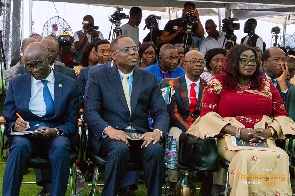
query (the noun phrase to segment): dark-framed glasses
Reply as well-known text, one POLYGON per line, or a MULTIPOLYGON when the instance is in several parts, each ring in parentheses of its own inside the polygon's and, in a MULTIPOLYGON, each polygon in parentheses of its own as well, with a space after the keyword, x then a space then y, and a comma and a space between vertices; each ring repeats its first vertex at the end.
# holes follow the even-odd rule
POLYGON ((245 66, 249 64, 249 61, 252 65, 253 64, 257 65, 258 60, 256 58, 250 59, 244 58, 240 58, 239 60, 242 65, 245 66))
POLYGON ((131 47, 125 47, 121 49, 117 49, 120 50, 123 52, 128 53, 132 50, 135 51, 139 51, 139 47, 138 46, 135 46, 131 47))
POLYGON ((34 65, 25 65, 25 69, 29 72, 30 72, 34 69, 38 70, 42 68, 44 65, 47 59, 46 57, 43 61, 36 61, 38 62, 34 65))
POLYGON ((204 65, 206 61, 203 59, 192 59, 188 61, 183 61, 185 62, 189 62, 193 65, 195 65, 199 64, 204 65))

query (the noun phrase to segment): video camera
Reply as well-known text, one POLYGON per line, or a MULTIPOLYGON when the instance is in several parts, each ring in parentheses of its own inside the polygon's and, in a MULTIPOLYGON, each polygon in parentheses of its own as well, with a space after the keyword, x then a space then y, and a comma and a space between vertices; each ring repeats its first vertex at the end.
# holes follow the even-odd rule
POLYGON ((191 26, 196 25, 198 24, 198 18, 196 16, 192 15, 192 13, 191 12, 187 12, 183 18, 182 18, 181 22, 181 26, 185 28, 188 26, 189 26, 193 27, 191 26))
POLYGON ((276 34, 280 34, 280 29, 277 25, 275 28, 274 26, 271 30, 271 33, 276 34))
POLYGON ((229 17, 222 20, 223 25, 222 26, 222 30, 224 33, 225 31, 227 35, 233 34, 234 30, 238 30, 240 29, 240 25, 239 23, 235 23, 232 21, 237 21, 239 20, 235 18, 231 18, 229 17))
POLYGON ((98 26, 94 26, 94 24, 89 22, 90 21, 83 21, 82 23, 84 28, 85 26, 88 31, 98 30, 99 27, 98 26))
POLYGON ((145 20, 145 24, 144 31, 145 29, 145 28, 152 29, 150 28, 154 28, 158 25, 157 20, 161 20, 161 16, 157 16, 153 14, 149 15, 145 20))
POLYGON ((74 40, 75 39, 71 36, 69 35, 60 35, 57 40, 58 40, 59 46, 71 46, 73 44, 74 40))
POLYGON ((112 23, 116 23, 116 22, 121 20, 124 19, 129 19, 129 15, 124 14, 126 13, 122 13, 120 12, 124 9, 122 8, 116 7, 116 11, 110 16, 109 17, 109 21, 112 23))
POLYGON ((223 25, 222 26, 222 32, 224 32, 226 33, 225 38, 226 38, 226 42, 224 46, 224 48, 228 50, 228 49, 232 48, 235 44, 235 42, 236 38, 234 34, 234 30, 238 30, 240 29, 240 25, 239 23, 235 23, 232 21, 237 21, 239 20, 235 18, 231 18, 229 17, 222 20, 223 25))

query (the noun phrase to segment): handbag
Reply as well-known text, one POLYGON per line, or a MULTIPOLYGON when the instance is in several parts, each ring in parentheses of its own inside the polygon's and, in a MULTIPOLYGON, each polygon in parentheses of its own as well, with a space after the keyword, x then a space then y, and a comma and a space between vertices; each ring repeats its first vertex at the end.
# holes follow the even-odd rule
POLYGON ((213 137, 204 138, 204 139, 195 136, 184 132, 180 134, 179 141, 179 163, 192 169, 198 171, 214 172, 218 171, 219 167, 218 166, 218 161, 219 155, 217 149, 217 138, 213 137))

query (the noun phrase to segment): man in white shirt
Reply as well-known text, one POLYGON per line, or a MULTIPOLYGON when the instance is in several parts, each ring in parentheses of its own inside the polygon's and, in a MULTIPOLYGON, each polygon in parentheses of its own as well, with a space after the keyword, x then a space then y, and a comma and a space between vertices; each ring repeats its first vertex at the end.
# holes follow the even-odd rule
POLYGON ((78 65, 78 64, 80 60, 82 51, 84 47, 87 43, 91 43, 96 42, 100 40, 104 39, 103 34, 99 31, 97 31, 98 27, 96 26, 94 26, 94 19, 91 15, 87 15, 83 17, 83 23, 82 21, 83 26, 83 30, 82 30, 75 32, 73 37, 74 39, 74 45, 77 52, 76 56, 75 56, 73 65, 78 65))
POLYGON ((122 35, 125 35, 129 37, 134 41, 137 46, 139 46, 139 29, 138 27, 141 22, 142 18, 142 12, 141 8, 137 7, 132 7, 130 10, 129 14, 130 16, 128 23, 125 24, 121 26, 122 35))
POLYGON ((200 51, 203 56, 205 56, 206 52, 211 49, 216 48, 225 48, 226 41, 227 41, 224 33, 222 32, 218 32, 216 28, 218 27, 212 19, 210 19, 206 21, 205 25, 205 29, 208 34, 208 35, 202 42, 200 46, 200 51))

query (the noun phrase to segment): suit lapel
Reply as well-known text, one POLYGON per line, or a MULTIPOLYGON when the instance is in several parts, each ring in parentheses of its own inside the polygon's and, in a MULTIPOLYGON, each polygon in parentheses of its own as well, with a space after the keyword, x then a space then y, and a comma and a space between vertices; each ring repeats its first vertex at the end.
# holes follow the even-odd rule
POLYGON ((58 72, 59 74, 61 71, 61 70, 59 66, 55 64, 54 65, 54 71, 58 72))
POLYGON ((21 93, 20 94, 24 96, 23 99, 22 104, 23 108, 25 108, 28 112, 29 110, 29 103, 31 96, 31 75, 29 74, 25 74, 24 78, 24 82, 21 85, 20 89, 21 93))
POLYGON ((55 83, 54 84, 54 104, 55 114, 59 113, 59 111, 61 103, 61 99, 63 96, 62 97, 63 92, 63 88, 65 88, 65 85, 63 85, 63 81, 61 77, 59 76, 61 75, 56 74, 54 70, 55 83))
POLYGON ((139 97, 140 93, 143 80, 143 77, 141 73, 137 67, 134 69, 133 76, 132 90, 131 97, 131 111, 134 111, 135 107, 136 107, 137 101, 139 97))
POLYGON ((126 99, 124 93, 123 89, 122 84, 118 70, 116 66, 111 67, 113 68, 108 69, 107 76, 109 80, 109 82, 113 87, 114 91, 119 98, 122 103, 126 109, 127 110, 129 111, 126 99))
POLYGON ((183 77, 180 77, 179 82, 180 82, 179 87, 179 89, 181 97, 184 107, 185 110, 189 110, 189 103, 188 90, 185 78, 185 76, 181 76, 183 77))

